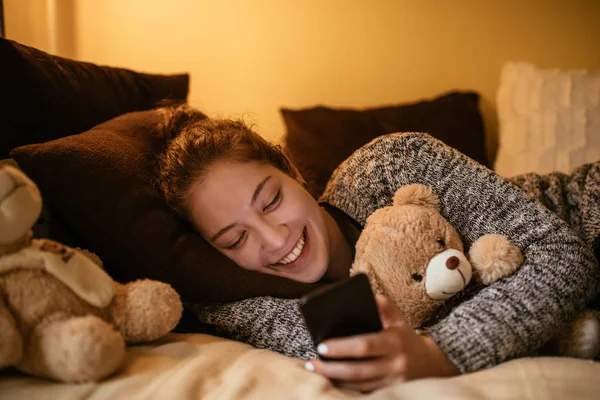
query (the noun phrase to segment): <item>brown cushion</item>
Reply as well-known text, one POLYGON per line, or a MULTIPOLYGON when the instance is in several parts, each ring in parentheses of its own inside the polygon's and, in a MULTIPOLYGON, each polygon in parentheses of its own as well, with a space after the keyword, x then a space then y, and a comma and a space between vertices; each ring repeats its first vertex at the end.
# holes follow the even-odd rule
POLYGON ((321 107, 310 108, 297 110, 281 109, 287 130, 284 140, 286 149, 309 184, 309 190, 314 197, 318 197, 323 191, 334 169, 357 149, 378 136, 394 132, 426 132, 455 148, 477 161, 489 167, 488 159, 486 154, 483 121, 478 108, 479 94, 472 92, 453 92, 428 101, 362 110, 321 107))
POLYGON ((31 143, 37 143, 81 132, 109 119, 127 112, 153 108, 162 98, 185 102, 188 92, 189 76, 185 74, 167 76, 138 73, 130 70, 100 66, 53 56, 39 50, 0 37, 0 158, 5 158, 13 147, 31 143))
POLYGON ((59 219, 77 236, 81 246, 85 246, 102 258, 109 273, 117 280, 123 282, 145 277, 170 283, 186 301, 214 302, 229 301, 267 294, 285 297, 297 296, 313 289, 315 285, 297 283, 287 279, 245 271, 222 255, 169 210, 151 183, 154 156, 165 144, 163 133, 157 127, 164 117, 159 111, 151 110, 123 115, 97 126, 86 132, 41 144, 33 144, 15 149, 11 154, 18 164, 39 186, 44 199, 59 219))

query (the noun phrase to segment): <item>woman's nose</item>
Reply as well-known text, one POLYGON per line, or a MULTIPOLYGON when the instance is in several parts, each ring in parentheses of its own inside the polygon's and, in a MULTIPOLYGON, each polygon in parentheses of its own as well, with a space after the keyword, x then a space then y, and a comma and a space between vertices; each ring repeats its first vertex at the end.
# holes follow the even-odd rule
POLYGON ((285 247, 289 233, 287 226, 283 224, 266 223, 263 231, 263 247, 269 251, 278 250, 285 247))

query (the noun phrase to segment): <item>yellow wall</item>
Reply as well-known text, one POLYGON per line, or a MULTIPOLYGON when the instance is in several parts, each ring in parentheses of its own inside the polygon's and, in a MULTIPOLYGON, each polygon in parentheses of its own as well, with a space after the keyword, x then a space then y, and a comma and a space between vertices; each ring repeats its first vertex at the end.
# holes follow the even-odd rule
POLYGON ((50 53, 76 59, 76 39, 74 15, 76 0, 3 0, 5 16, 6 36, 9 38, 50 53))
MULTIPOLYGON (((70 12, 61 12, 73 21, 74 40, 68 32, 58 32, 58 41, 68 41, 63 47, 78 59, 153 72, 172 72, 189 71, 192 75, 190 101, 196 106, 216 116, 241 116, 255 123, 264 136, 277 140, 285 129, 278 113, 278 107, 303 107, 317 104, 364 107, 415 100, 455 88, 477 90, 483 95, 482 106, 491 136, 489 147, 491 152, 496 146, 495 97, 501 65, 508 60, 528 60, 545 67, 600 69, 600 0, 223 0, 68 0, 70 12)), ((65 0, 4 0, 9 3, 60 3, 65 0)), ((8 35, 17 38, 22 33, 10 28, 11 10, 7 7, 8 35)))
POLYGON ((50 27, 47 4, 46 0, 4 0, 3 3, 4 8, 6 36, 25 44, 47 51, 52 50, 50 45, 49 34, 50 27))

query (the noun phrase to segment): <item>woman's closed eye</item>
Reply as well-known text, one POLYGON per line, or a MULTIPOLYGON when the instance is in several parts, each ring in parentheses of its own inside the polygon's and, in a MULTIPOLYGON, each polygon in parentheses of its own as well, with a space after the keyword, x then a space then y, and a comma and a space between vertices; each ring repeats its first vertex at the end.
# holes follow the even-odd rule
POLYGON ((267 212, 271 211, 277 207, 281 201, 282 197, 281 193, 281 189, 279 189, 276 193, 274 197, 263 209, 264 212, 267 212))
POLYGON ((224 247, 229 250, 233 250, 238 248, 244 243, 247 236, 247 231, 244 231, 239 237, 232 245, 226 246, 224 247))

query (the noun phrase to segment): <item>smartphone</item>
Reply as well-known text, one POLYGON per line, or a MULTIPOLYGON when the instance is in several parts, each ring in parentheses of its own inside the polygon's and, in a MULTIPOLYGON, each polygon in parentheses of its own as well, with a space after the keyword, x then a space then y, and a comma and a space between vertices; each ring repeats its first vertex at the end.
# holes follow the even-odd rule
POLYGON ((331 338, 342 337, 375 332, 382 330, 380 317, 375 299, 368 278, 365 274, 359 274, 352 277, 317 290, 306 295, 300 299, 300 309, 315 346, 324 341, 331 338))

